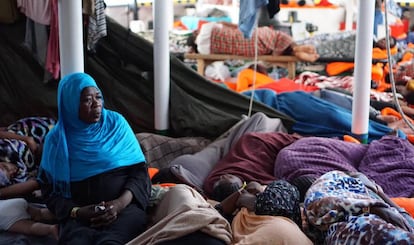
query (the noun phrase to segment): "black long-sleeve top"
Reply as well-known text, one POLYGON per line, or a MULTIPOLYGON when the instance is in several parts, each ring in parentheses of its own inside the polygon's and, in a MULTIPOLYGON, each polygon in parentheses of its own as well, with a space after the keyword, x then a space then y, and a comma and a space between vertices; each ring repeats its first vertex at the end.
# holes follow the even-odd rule
MULTIPOLYGON (((151 188, 151 184, 145 163, 141 163, 130 166, 118 168, 95 176, 93 176, 81 181, 71 183, 71 199, 68 199, 61 196, 57 196, 52 194, 53 187, 51 183, 43 183, 41 187, 43 195, 46 199, 46 204, 50 211, 55 214, 59 221, 66 219, 70 217, 70 213, 73 207, 80 207, 93 204, 97 204, 103 201, 110 201, 119 197, 125 190, 129 190, 133 195, 132 203, 136 205, 143 210, 145 210, 149 202, 151 188)), ((39 177, 42 179, 46 179, 41 176, 39 177)))

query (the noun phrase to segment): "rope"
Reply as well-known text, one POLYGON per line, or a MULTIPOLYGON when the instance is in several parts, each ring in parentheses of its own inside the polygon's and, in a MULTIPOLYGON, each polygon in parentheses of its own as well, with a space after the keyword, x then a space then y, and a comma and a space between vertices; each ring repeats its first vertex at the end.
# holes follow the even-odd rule
POLYGON ((255 85, 256 83, 257 61, 258 63, 258 14, 255 21, 254 29, 256 30, 255 33, 255 45, 254 64, 254 68, 253 79, 252 88, 252 92, 250 96, 250 100, 248 113, 248 117, 250 118, 252 111, 253 104, 255 91, 256 87, 255 85))
POLYGON ((390 39, 389 41, 390 35, 388 25, 388 15, 387 4, 387 0, 384 0, 384 12, 385 12, 384 16, 386 40, 387 59, 390 70, 389 74, 394 103, 397 109, 405 123, 414 131, 414 126, 407 117, 404 113, 398 100, 397 95, 395 80, 394 79, 392 65, 393 67, 393 62, 391 58, 392 56, 391 57, 390 39))

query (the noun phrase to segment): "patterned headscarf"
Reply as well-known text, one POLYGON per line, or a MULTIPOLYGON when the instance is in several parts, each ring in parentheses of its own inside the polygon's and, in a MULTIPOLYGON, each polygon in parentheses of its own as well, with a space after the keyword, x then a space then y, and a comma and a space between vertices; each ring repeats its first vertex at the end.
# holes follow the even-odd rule
POLYGON ((326 173, 321 176, 315 181, 306 194, 304 205, 304 210, 310 226, 315 228, 324 234, 323 240, 317 243, 318 244, 403 244, 413 244, 414 240, 414 235, 409 224, 411 219, 409 215, 405 216, 401 215, 398 210, 390 206, 376 193, 366 186, 363 180, 368 176, 354 177, 344 172, 335 170, 326 173), (376 213, 369 213, 372 207, 384 210, 376 213), (405 227, 399 226, 405 223, 405 227))
POLYGON ((299 198, 300 196, 298 189, 285 180, 277 180, 269 184, 263 192, 257 195, 256 205, 256 209, 255 213, 259 215, 263 215, 282 216, 289 218, 295 222, 300 227, 302 227, 299 198))
POLYGON ((389 205, 379 198, 377 195, 373 196, 360 178, 353 177, 341 171, 334 170, 326 173, 319 177, 313 184, 308 191, 305 198, 304 205, 306 214, 310 223, 322 230, 327 230, 330 225, 339 221, 343 221, 346 217, 363 213, 364 208, 372 206, 383 207, 388 207, 389 205))
MULTIPOLYGON (((80 96, 84 88, 89 87, 94 87, 99 90, 96 83, 92 77, 84 73, 74 73, 66 76, 60 81, 58 89, 58 121, 55 127, 50 131, 46 137, 40 168, 39 177, 43 173, 53 185, 53 193, 66 197, 70 197, 70 181, 80 181, 92 176, 114 169, 139 163, 145 162, 145 158, 138 142, 131 128, 123 116, 116 112, 102 108, 101 118, 98 122, 89 124, 84 122, 79 119, 80 96)), ((42 178, 38 179, 42 182, 42 178)))

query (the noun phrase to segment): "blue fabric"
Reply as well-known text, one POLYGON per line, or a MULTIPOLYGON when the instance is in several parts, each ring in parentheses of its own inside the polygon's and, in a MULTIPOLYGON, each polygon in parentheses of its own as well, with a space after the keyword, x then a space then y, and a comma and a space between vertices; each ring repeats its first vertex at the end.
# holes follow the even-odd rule
POLYGON ((408 34, 407 41, 409 43, 413 43, 414 45, 414 31, 410 31, 408 34))
MULTIPOLYGON (((278 94, 275 91, 267 89, 262 89, 254 91, 254 100, 261 102, 290 116, 296 120, 292 128, 293 131, 305 136, 336 137, 343 137, 343 135, 353 135, 352 130, 352 112, 346 109, 302 91, 286 92, 278 94)), ((370 120, 368 128, 368 140, 369 142, 375 139, 380 139, 381 137, 390 133, 392 129, 380 123, 370 120)), ((243 95, 251 96, 252 91, 245 91, 243 95)), ((401 139, 406 137, 402 132, 398 132, 401 139)))
MULTIPOLYGON (((325 89, 321 89, 320 92, 320 98, 324 100, 344 108, 348 110, 352 110, 352 104, 353 100, 352 96, 339 92, 337 92, 325 89)), ((369 106, 369 115, 371 119, 377 116, 377 115, 381 113, 371 106, 369 106)))
POLYGON ((324 89, 320 89, 320 98, 324 100, 334 104, 342 107, 349 110, 352 110, 352 102, 353 98, 351 96, 338 92, 331 91, 324 89))
POLYGON ((59 83, 57 99, 58 103, 58 121, 55 127, 47 134, 40 166, 40 172, 45 171, 50 180, 53 185, 54 192, 70 198, 70 181, 80 181, 92 176, 114 169, 139 163, 145 162, 145 158, 135 135, 127 122, 123 116, 116 112, 108 110, 103 107, 101 117, 98 122, 89 124, 80 120, 78 116, 80 101, 80 96, 83 89, 87 87, 95 87, 99 89, 93 78, 84 73, 73 73, 64 77, 59 83))
POLYGON ((378 26, 383 24, 384 21, 383 20, 382 10, 380 9, 375 9, 374 20, 373 34, 374 34, 376 38, 378 34, 378 26))
POLYGON ((257 11, 263 6, 268 4, 268 0, 240 0, 239 15, 239 29, 243 34, 245 38, 251 38, 253 30, 256 20, 257 11))

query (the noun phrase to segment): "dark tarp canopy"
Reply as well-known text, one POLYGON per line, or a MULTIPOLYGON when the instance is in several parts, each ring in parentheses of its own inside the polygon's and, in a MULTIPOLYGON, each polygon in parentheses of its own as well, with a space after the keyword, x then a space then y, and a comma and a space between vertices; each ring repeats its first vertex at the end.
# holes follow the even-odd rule
MULTIPOLYGON (((131 32, 108 17, 107 22, 108 36, 100 40, 95 54, 85 53, 85 71, 93 76, 102 90, 107 108, 117 111, 124 115, 136 133, 141 132, 157 132, 154 128, 153 53, 153 47, 151 43, 131 32)), ((171 56, 170 130, 167 135, 176 137, 191 136, 214 138, 218 136, 238 121, 242 115, 248 113, 249 98, 240 95, 207 80, 194 71, 174 56, 171 56)), ((25 18, 20 18, 17 22, 10 24, 0 24, 0 127, 5 126, 21 118, 31 116, 46 116, 57 117, 56 97, 57 81, 44 82, 44 70, 35 57, 23 44, 25 33, 25 18)), ((288 129, 294 123, 293 119, 263 104, 253 102, 253 112, 262 111, 270 117, 277 117, 282 119, 288 129)), ((22 235, 11 233, 2 233, 0 244, 6 244, 29 243, 29 239, 22 235)), ((54 244, 53 241, 32 237, 29 244, 54 244)))
MULTIPOLYGON (((133 33, 108 17, 107 24, 108 35, 99 41, 95 54, 85 53, 85 71, 95 78, 103 93, 106 107, 119 112, 125 116, 131 125, 135 132, 157 132, 154 128, 153 53, 153 44, 133 33)), ((194 136, 214 138, 221 134, 240 119, 242 114, 248 114, 249 98, 234 92, 207 80, 175 56, 171 54, 171 84, 169 128, 167 135, 175 137, 194 136)), ((23 18, 12 24, 3 24, 0 29, 0 116, 0 125, 6 125, 20 118, 30 116, 56 116, 56 99, 57 81, 43 82, 44 75, 43 68, 34 57, 32 53, 22 46, 25 33, 25 22, 23 18)), ((288 129, 293 124, 294 120, 288 116, 260 103, 254 102, 252 112, 262 111, 270 117, 281 118, 288 129)))

